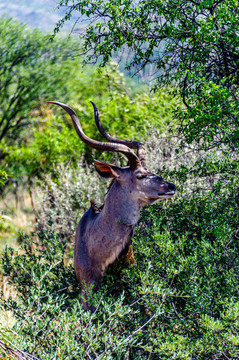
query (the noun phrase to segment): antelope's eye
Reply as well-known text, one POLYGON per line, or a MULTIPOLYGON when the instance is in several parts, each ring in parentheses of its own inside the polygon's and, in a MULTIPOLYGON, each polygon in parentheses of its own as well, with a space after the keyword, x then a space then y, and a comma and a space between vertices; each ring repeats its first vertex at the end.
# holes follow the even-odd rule
POLYGON ((141 179, 146 178, 147 175, 143 174, 138 174, 140 175, 136 175, 137 180, 138 179, 141 179))

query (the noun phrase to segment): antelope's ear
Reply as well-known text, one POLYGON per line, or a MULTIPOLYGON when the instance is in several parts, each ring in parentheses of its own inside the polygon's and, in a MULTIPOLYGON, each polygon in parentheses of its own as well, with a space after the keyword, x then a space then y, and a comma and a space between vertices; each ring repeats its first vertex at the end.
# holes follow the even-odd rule
POLYGON ((97 171, 102 177, 107 178, 119 178, 121 173, 121 169, 113 165, 110 165, 106 163, 100 162, 96 160, 94 160, 94 163, 97 171))

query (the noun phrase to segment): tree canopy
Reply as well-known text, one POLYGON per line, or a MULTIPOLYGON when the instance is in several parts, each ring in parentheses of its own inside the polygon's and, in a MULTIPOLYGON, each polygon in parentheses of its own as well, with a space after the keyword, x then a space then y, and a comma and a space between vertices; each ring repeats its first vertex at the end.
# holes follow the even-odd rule
POLYGON ((0 112, 0 142, 4 139, 7 143, 12 141, 15 142, 22 130, 33 121, 34 113, 39 112, 40 105, 54 96, 59 96, 65 94, 66 88, 66 80, 70 73, 69 63, 74 52, 74 47, 71 42, 63 40, 56 40, 52 43, 49 42, 49 36, 44 35, 38 30, 33 31, 24 25, 7 18, 0 19, 0 54, 1 58, 0 77, 0 101, 1 105, 0 112))
POLYGON ((78 32, 82 42, 82 52, 85 56, 85 62, 95 62, 100 61, 101 66, 105 65, 115 54, 124 58, 126 69, 132 69, 136 72, 146 69, 148 65, 154 66, 155 76, 159 84, 172 84, 178 87, 188 111, 180 114, 181 124, 180 130, 185 136, 188 144, 195 140, 205 147, 228 145, 231 149, 237 147, 239 138, 237 113, 238 113, 239 43, 238 36, 239 25, 238 0, 169 0, 165 1, 145 0, 134 1, 130 0, 94 1, 85 0, 72 2, 68 0, 59 1, 59 7, 67 6, 66 16, 57 25, 55 31, 59 31, 62 24, 70 18, 76 11, 79 15, 78 22, 88 20, 88 26, 82 26, 78 32))

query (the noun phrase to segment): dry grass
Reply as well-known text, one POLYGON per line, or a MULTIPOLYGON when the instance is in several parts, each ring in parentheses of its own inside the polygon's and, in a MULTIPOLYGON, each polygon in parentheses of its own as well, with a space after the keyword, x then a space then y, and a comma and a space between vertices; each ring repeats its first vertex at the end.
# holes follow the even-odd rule
POLYGON ((0 201, 0 252, 3 251, 6 246, 17 247, 17 238, 19 232, 30 233, 34 229, 35 217, 32 209, 30 196, 26 190, 21 189, 19 192, 18 197, 12 193, 10 193, 0 201))
MULTIPOLYGON (((14 301, 16 297, 16 293, 13 287, 14 286, 9 285, 7 277, 4 277, 1 273, 0 275, 0 290, 3 295, 3 298, 6 299, 10 297, 11 297, 14 301)), ((11 311, 1 311, 0 309, 0 329, 1 331, 1 327, 6 328, 10 328, 14 325, 15 321, 14 317, 11 311)))
MULTIPOLYGON (((34 214, 32 210, 31 204, 31 200, 29 194, 25 191, 19 191, 18 196, 11 193, 8 194, 5 198, 0 201, 0 256, 6 247, 7 246, 16 249, 19 245, 17 241, 18 236, 19 232, 30 233, 34 228, 35 219, 34 214)), ((11 296, 14 300, 16 296, 13 286, 9 285, 7 277, 4 277, 2 273, 0 273, 0 292, 5 300, 11 296)), ((10 311, 0 311, 0 327, 11 328, 14 324, 15 321, 13 315, 10 311)))

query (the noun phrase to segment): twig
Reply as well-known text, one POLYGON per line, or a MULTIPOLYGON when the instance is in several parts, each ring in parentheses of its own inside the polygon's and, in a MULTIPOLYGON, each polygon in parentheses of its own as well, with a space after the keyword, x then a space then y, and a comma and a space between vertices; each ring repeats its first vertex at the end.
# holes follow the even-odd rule
POLYGON ((15 359, 22 360, 40 360, 40 359, 34 356, 19 349, 15 347, 14 348, 12 347, 7 346, 4 342, 0 340, 0 348, 2 348, 5 353, 13 356, 17 358, 15 359))

